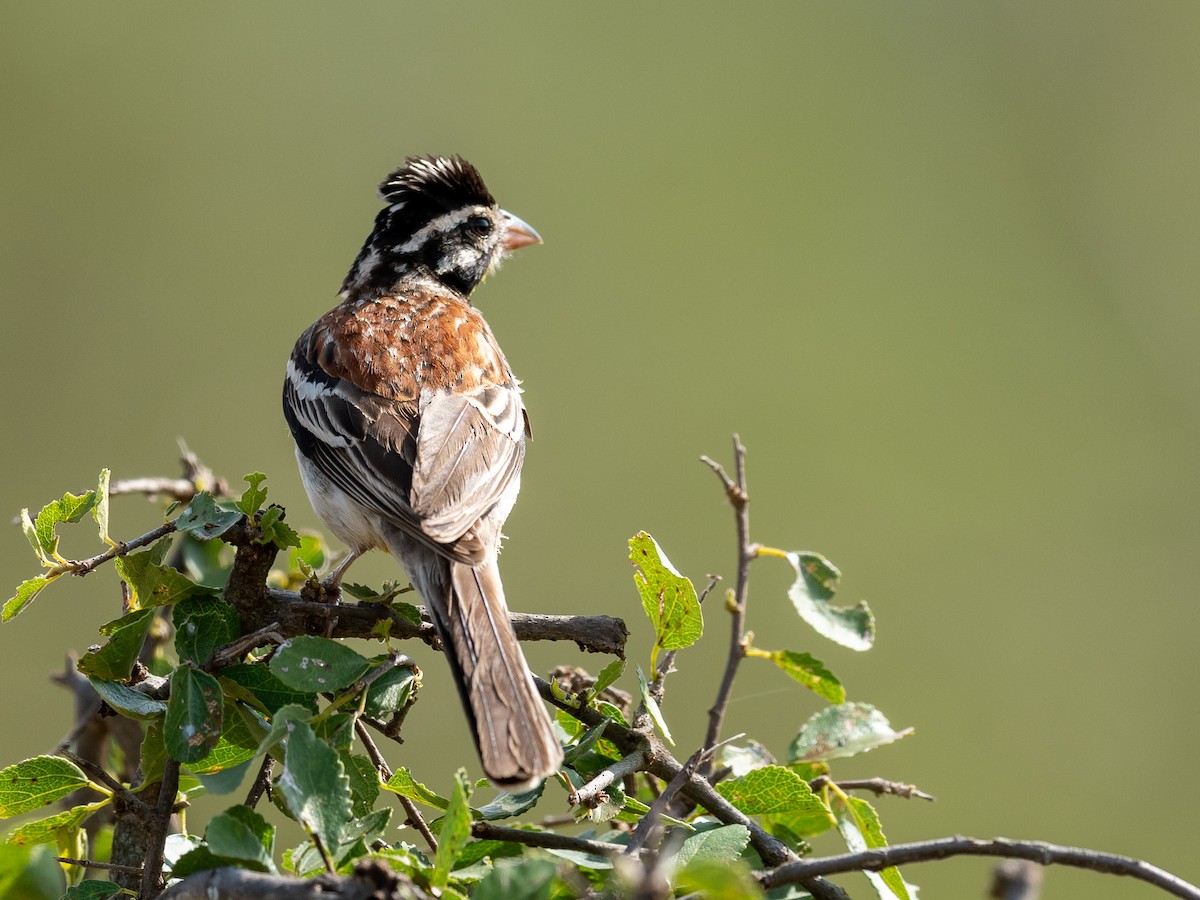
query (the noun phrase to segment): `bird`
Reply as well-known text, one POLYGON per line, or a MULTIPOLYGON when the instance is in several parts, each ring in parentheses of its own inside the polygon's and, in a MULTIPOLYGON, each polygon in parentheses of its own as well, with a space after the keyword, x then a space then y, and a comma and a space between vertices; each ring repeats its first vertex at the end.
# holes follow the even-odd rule
POLYGON ((398 559, 423 601, 450 664, 485 774, 494 785, 517 793, 558 772, 563 753, 511 624, 497 561, 503 525, 517 498, 529 427, 519 384, 487 322, 471 301, 472 291, 514 250, 543 242, 532 226, 498 206, 478 170, 460 156, 410 156, 378 186, 384 206, 342 284, 338 304, 300 335, 287 364, 283 395, 284 416, 292 434, 302 481, 315 513, 350 551, 321 584, 335 599, 348 566, 366 551, 382 548, 398 559))

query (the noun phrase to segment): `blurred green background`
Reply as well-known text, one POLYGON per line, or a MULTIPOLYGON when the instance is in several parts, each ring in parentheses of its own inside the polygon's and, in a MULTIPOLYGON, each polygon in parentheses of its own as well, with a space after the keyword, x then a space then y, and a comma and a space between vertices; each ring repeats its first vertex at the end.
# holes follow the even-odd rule
MULTIPOLYGON (((1195 586, 1200 428, 1200 167, 1200 7, 1180 2, 1003 3, 570 5, 233 3, 6 4, 0 38, 0 266, 4 517, 92 484, 102 465, 119 477, 177 473, 177 436, 229 478, 260 468, 296 525, 314 528, 278 405, 283 365, 296 334, 328 307, 378 208, 373 185, 408 153, 457 152, 477 163, 500 201, 540 229, 546 245, 522 252, 476 294, 525 386, 535 433, 503 563, 512 605, 530 611, 620 614, 635 630, 634 659, 644 664, 648 645, 624 543, 638 528, 651 531, 685 575, 734 574, 732 519, 701 452, 729 463, 731 431, 749 446, 753 538, 778 547, 821 550, 844 570, 844 600, 868 599, 879 618, 878 648, 861 655, 830 646, 797 621, 785 596, 787 566, 767 559, 755 568, 749 620, 762 646, 812 651, 913 737, 836 770, 912 781, 939 797, 935 805, 884 798, 877 804, 892 842, 961 833, 1043 839, 1141 856, 1197 881, 1197 675, 1195 586)), ((68 698, 45 681, 68 647, 84 649, 118 608, 112 572, 57 585, 0 634, 3 764, 49 750, 71 725, 68 698)), ((447 764, 474 760, 440 659, 414 646, 428 682, 401 756, 432 787, 447 787, 447 764)), ((727 721, 780 752, 819 703, 765 663, 745 666, 727 721)), ((683 755, 697 745, 718 679, 729 623, 714 602, 701 647, 681 655, 666 707, 683 755)), ((906 870, 927 897, 983 896, 990 864, 960 859, 906 870)), ((1150 890, 1098 875, 1051 870, 1046 896, 1140 897, 1150 890)), ((17 528, 0 545, 0 583, 12 587, 38 568, 17 528)), ((153 527, 157 510, 130 497, 113 502, 113 533, 128 537, 153 527)), ((533 646, 532 665, 605 663, 570 646, 533 646)), ((397 572, 384 556, 360 563, 355 579, 381 581, 397 572)), ((65 539, 69 555, 97 552, 85 525, 65 539)))

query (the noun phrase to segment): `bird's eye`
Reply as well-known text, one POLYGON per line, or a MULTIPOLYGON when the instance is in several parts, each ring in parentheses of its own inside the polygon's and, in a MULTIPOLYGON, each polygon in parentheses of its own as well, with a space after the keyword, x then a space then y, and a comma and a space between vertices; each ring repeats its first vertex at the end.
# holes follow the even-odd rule
POLYGON ((478 236, 485 236, 489 234, 493 227, 493 222, 488 217, 481 215, 474 215, 467 219, 465 224, 467 229, 472 233, 478 236))

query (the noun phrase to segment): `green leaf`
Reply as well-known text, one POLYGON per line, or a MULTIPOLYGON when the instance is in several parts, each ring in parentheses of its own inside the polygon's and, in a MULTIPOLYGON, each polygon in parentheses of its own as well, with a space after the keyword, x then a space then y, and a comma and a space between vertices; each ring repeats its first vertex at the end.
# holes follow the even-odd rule
POLYGON ((230 864, 228 862, 210 851, 207 846, 202 845, 194 848, 180 855, 170 867, 172 878, 183 878, 200 871, 207 871, 223 867, 230 864))
POLYGON ((480 817, 485 821, 491 821, 519 816, 535 806, 543 794, 547 781, 543 780, 530 790, 519 793, 502 793, 498 795, 491 801, 477 810, 480 817))
POLYGON ((5 840, 11 844, 25 846, 56 841, 60 833, 77 828, 93 814, 108 805, 110 801, 106 799, 93 804, 77 806, 44 818, 27 821, 8 833, 5 840))
POLYGON ((801 618, 823 636, 849 649, 864 651, 872 646, 875 633, 874 617, 864 601, 852 608, 835 607, 829 602, 836 592, 840 579, 840 571, 820 554, 800 551, 787 553, 787 559, 798 577, 787 592, 801 618))
POLYGON ((0 818, 7 818, 47 806, 87 784, 87 778, 81 770, 68 760, 55 756, 44 755, 30 758, 0 771, 0 818))
POLYGON ((23 532, 42 565, 49 567, 56 565, 55 561, 48 556, 42 547, 32 519, 27 508, 22 508, 20 515, 20 521, 23 532))
MULTIPOLYGON (((838 828, 849 850, 854 853, 888 846, 877 813, 867 801, 853 796, 835 794, 833 807, 836 815, 838 828)), ((911 900, 907 886, 898 869, 893 866, 876 872, 863 871, 881 898, 895 897, 899 900, 911 900)))
POLYGON ((230 604, 217 597, 194 596, 183 599, 172 608, 172 616, 175 629, 175 648, 179 660, 200 666, 208 663, 215 650, 235 640, 240 635, 240 622, 237 610, 230 604))
POLYGON ((352 811, 355 816, 361 818, 367 816, 372 810, 380 792, 380 778, 375 766, 368 757, 349 753, 343 749, 339 754, 349 780, 352 803, 352 811))
POLYGON ((820 798, 813 793, 807 782, 794 772, 782 766, 767 766, 752 771, 741 777, 722 782, 716 786, 717 791, 746 815, 778 813, 800 814, 816 823, 823 821, 833 825, 832 815, 820 798))
POLYGON ((589 729, 581 736, 575 744, 567 748, 564 753, 564 764, 570 765, 578 758, 589 751, 601 737, 609 722, 607 717, 597 725, 589 729))
MULTIPOLYGON (((733 862, 708 859, 695 859, 676 874, 675 896, 694 895, 702 896, 706 900, 754 900, 765 896, 761 888, 753 877, 747 864, 741 861, 733 862)), ((799 895, 806 898, 808 894, 799 895)))
POLYGON ((175 759, 183 763, 198 762, 215 749, 222 733, 224 718, 223 695, 218 681, 211 675, 187 665, 179 665, 171 675, 169 696, 163 733, 168 753, 175 759))
POLYGON ((241 663, 223 667, 220 672, 221 678, 227 679, 248 690, 262 705, 272 715, 286 705, 299 705, 308 710, 310 715, 317 713, 317 704, 314 692, 297 690, 290 687, 273 674, 266 663, 241 663))
POLYGON ((438 837, 438 846, 433 863, 433 871, 430 875, 430 886, 436 891, 446 887, 450 873, 471 836, 471 813, 468 803, 470 792, 470 786, 465 772, 460 769, 455 775, 452 795, 438 837))
POLYGON ((187 769, 197 775, 210 776, 233 769, 247 762, 258 753, 259 737, 247 722, 248 715, 243 713, 235 704, 226 702, 223 709, 221 729, 216 745, 204 756, 187 764, 187 769))
POLYGON ((95 502, 92 509, 92 513, 98 527, 99 535, 102 541, 111 546, 116 545, 109 535, 109 496, 110 472, 109 468, 103 468, 99 474, 98 483, 95 502))
POLYGON ((166 703, 152 698, 141 692, 118 682, 104 680, 93 677, 89 679, 91 685, 104 702, 113 709, 128 718, 142 720, 154 719, 164 714, 166 710, 166 703))
POLYGON ((118 574, 129 586, 132 592, 134 608, 145 608, 175 603, 193 594, 216 594, 215 589, 201 587, 173 568, 161 565, 161 556, 169 546, 171 540, 168 536, 148 550, 117 558, 116 563, 118 574))
POLYGON ((368 671, 370 664, 367 659, 340 643, 324 638, 304 635, 294 638, 281 644, 269 663, 271 672, 285 684, 293 689, 312 693, 340 690, 354 683, 368 671))
POLYGON ((341 844, 343 831, 353 818, 350 784, 337 751, 318 739, 310 726, 303 722, 294 722, 287 743, 284 770, 279 782, 279 787, 298 822, 309 832, 317 835, 331 852, 341 844))
POLYGON ((0 612, 0 621, 6 622, 14 618, 49 584, 60 576, 54 575, 38 575, 21 583, 13 597, 6 602, 0 612))
POLYGON ((434 793, 423 784, 416 782, 407 768, 401 766, 383 786, 386 790, 411 800, 445 811, 448 807, 450 801, 434 793))
POLYGON ((139 772, 141 779, 133 791, 138 792, 148 786, 159 782, 164 772, 167 756, 163 732, 162 722, 156 721, 148 726, 140 748, 140 759, 139 772))
POLYGON ((267 476, 259 471, 242 476, 249 486, 242 496, 234 505, 251 520, 254 515, 261 507, 267 496, 267 489, 260 486, 267 476))
POLYGON ((110 900, 118 895, 122 890, 120 886, 110 881, 87 879, 74 886, 69 887, 63 895, 62 900, 110 900))
POLYGON ((263 544, 274 543, 280 550, 292 547, 298 547, 300 543, 300 537, 297 532, 283 521, 284 509, 276 505, 271 505, 262 515, 259 522, 261 533, 256 541, 263 544))
POLYGON ((221 508, 210 493, 206 491, 199 491, 175 521, 177 531, 190 535, 201 541, 207 541, 220 536, 242 519, 241 510, 229 510, 221 508))
POLYGON ((498 864, 476 886, 471 894, 472 900, 551 900, 557 875, 557 865, 553 860, 535 857, 527 857, 514 862, 505 862, 498 864))
POLYGON ((732 824, 715 827, 700 831, 688 837, 681 846, 674 863, 679 867, 684 867, 694 860, 710 860, 718 862, 727 862, 739 858, 749 842, 749 831, 744 825, 732 824))
POLYGON ((886 717, 873 706, 865 703, 847 703, 830 707, 813 715, 802 727, 789 747, 789 762, 838 759, 850 757, 896 741, 912 733, 912 727, 899 732, 892 729, 886 717))
POLYGON ((109 639, 102 647, 87 652, 78 661, 77 668, 82 674, 106 681, 126 681, 130 676, 154 617, 154 609, 149 608, 136 610, 106 624, 100 630, 102 634, 108 635, 109 639))
MULTIPOLYGON (((391 604, 396 596, 414 591, 410 583, 397 581, 385 581, 379 591, 362 584, 343 582, 342 587, 343 591, 356 599, 366 602, 391 604)), ((403 615, 415 624, 420 624, 421 618, 419 610, 410 604, 400 603, 394 607, 404 609, 403 615), (416 612, 416 619, 409 618, 408 609, 416 612)))
POLYGON ((674 745, 674 742, 658 704, 650 694, 646 678, 639 665, 636 670, 642 700, 650 717, 669 744, 674 745))
POLYGON ((307 723, 314 715, 306 706, 289 704, 282 707, 275 712, 271 718, 270 726, 265 735, 261 738, 257 753, 271 753, 275 755, 273 748, 286 738, 295 723, 307 723))
POLYGON ((205 838, 209 851, 222 859, 234 861, 241 867, 260 872, 276 873, 272 858, 275 830, 261 815, 248 807, 239 804, 212 818, 206 829, 205 838))
MULTIPOLYGON (((223 767, 212 773, 192 774, 198 784, 197 791, 216 797, 228 795, 239 789, 250 769, 250 760, 248 759, 236 765, 223 767)), ((219 743, 214 753, 219 752, 222 747, 219 743)))
POLYGON ((379 719, 387 718, 408 705, 411 701, 416 680, 414 671, 410 666, 397 665, 372 682, 368 689, 364 710, 367 715, 379 719))
POLYGON ((32 525, 36 543, 35 549, 39 549, 43 558, 59 559, 58 550, 59 539, 55 527, 60 523, 76 523, 95 506, 96 494, 93 490, 77 496, 67 492, 60 500, 54 501, 42 508, 33 521, 32 525))
POLYGON ((833 703, 839 704, 845 701, 846 692, 837 677, 825 667, 822 661, 806 653, 785 650, 771 652, 769 658, 785 673, 814 692, 833 703))
POLYGON ((701 636, 703 629, 702 613, 696 592, 690 580, 680 575, 648 532, 639 532, 629 541, 630 559, 635 569, 634 579, 641 596, 643 607, 652 624, 656 637, 651 660, 651 670, 656 669, 658 650, 675 650, 689 647, 701 636))
POLYGON ((625 659, 618 658, 613 660, 601 670, 592 689, 593 696, 597 696, 619 679, 625 670, 627 663, 625 659))
POLYGON ((596 682, 592 687, 593 694, 599 695, 601 691, 616 683, 618 678, 622 677, 625 672, 625 660, 621 659, 614 659, 612 662, 600 670, 599 676, 596 676, 596 682))

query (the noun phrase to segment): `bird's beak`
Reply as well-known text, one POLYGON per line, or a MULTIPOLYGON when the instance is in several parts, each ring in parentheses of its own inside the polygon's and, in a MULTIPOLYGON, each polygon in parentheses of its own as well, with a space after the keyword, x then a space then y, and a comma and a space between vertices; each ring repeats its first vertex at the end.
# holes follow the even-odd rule
POLYGON ((542 239, 535 229, 521 219, 506 211, 501 210, 501 218, 504 229, 501 245, 503 251, 507 253, 526 246, 542 243, 542 239))

